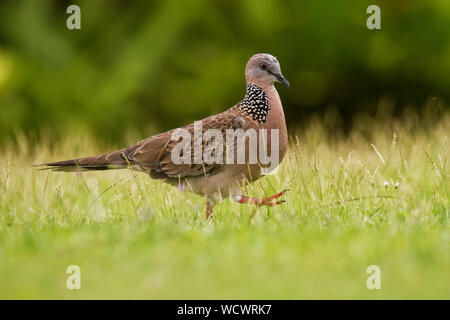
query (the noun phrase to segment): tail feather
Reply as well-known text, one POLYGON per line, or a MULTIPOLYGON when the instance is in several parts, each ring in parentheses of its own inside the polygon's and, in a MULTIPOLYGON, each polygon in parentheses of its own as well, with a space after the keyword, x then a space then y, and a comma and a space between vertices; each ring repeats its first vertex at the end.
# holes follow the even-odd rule
POLYGON ((40 170, 46 170, 68 172, 77 172, 95 170, 101 170, 120 169, 128 167, 131 164, 125 153, 126 149, 113 152, 96 156, 67 160, 46 163, 36 166, 41 167, 40 170))

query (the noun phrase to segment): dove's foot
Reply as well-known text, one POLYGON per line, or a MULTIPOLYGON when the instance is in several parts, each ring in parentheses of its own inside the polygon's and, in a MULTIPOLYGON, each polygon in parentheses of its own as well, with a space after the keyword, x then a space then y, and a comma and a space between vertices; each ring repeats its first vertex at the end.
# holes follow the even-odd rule
POLYGON ((245 204, 245 203, 260 206, 273 206, 278 205, 286 201, 284 200, 275 200, 277 199, 286 193, 289 190, 284 190, 276 194, 266 198, 256 198, 243 195, 237 196, 235 199, 238 203, 245 204))

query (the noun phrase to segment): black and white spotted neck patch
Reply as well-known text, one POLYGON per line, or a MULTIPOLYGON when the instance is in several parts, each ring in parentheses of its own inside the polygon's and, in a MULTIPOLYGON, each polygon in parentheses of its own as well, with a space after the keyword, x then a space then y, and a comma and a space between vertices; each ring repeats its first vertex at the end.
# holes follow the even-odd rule
POLYGON ((247 85, 246 94, 243 100, 238 103, 238 107, 247 115, 251 116, 252 118, 260 123, 264 123, 266 120, 270 110, 270 108, 267 94, 259 87, 255 85, 251 84, 247 85))

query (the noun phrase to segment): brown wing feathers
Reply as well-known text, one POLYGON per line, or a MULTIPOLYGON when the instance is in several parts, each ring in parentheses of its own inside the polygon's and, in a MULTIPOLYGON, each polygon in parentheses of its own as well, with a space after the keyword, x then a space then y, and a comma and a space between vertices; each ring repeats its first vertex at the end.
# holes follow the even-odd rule
MULTIPOLYGON (((139 142, 134 145, 113 152, 90 157, 46 163, 42 165, 44 170, 49 169, 55 171, 77 172, 78 171, 119 169, 126 168, 130 165, 137 169, 144 171, 153 171, 155 177, 162 178, 174 178, 190 176, 207 175, 211 174, 220 170, 222 166, 219 164, 184 164, 176 165, 171 160, 171 153, 177 142, 171 140, 172 131, 168 131, 148 138, 139 142)), ((210 128, 220 129, 223 133, 228 128, 244 127, 245 121, 241 114, 237 112, 234 107, 222 113, 202 120, 203 132, 210 128)), ((182 127, 193 133, 194 125, 182 127)), ((195 153, 191 152, 193 158, 195 153)))

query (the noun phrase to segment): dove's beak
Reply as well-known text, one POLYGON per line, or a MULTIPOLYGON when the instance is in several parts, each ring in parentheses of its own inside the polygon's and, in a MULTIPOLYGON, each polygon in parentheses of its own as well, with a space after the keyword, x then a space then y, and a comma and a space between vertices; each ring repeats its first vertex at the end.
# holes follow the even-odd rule
POLYGON ((289 88, 290 86, 290 84, 286 79, 281 73, 273 73, 269 71, 269 73, 273 75, 277 80, 277 81, 281 83, 285 86, 289 88))

